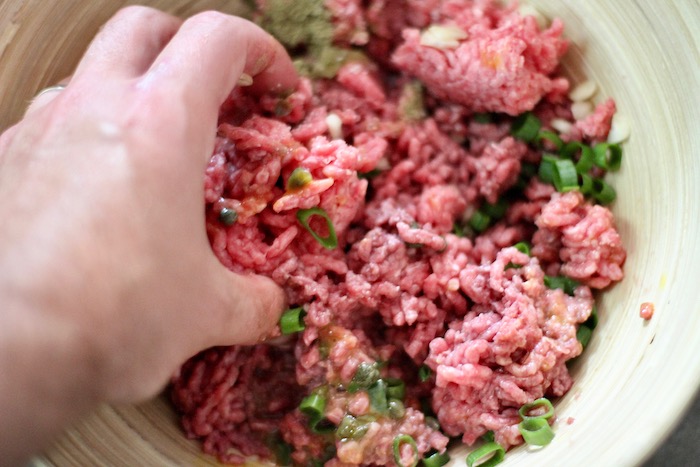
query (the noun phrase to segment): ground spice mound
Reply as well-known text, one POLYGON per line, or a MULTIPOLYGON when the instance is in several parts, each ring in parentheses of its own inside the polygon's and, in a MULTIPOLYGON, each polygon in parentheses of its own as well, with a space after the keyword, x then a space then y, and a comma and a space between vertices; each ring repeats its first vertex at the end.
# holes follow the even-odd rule
POLYGON ((568 81, 556 72, 567 45, 558 19, 542 30, 534 19, 491 0, 343 0, 309 1, 314 22, 329 21, 317 34, 298 34, 292 29, 306 17, 298 11, 288 24, 280 17, 281 0, 259 2, 259 20, 289 34, 302 71, 309 74, 291 95, 254 98, 238 87, 221 108, 217 141, 205 178, 207 229, 214 253, 232 271, 268 275, 285 290, 289 304, 303 308, 304 331, 252 347, 213 348, 192 357, 172 380, 172 397, 188 436, 202 440, 204 451, 234 465, 251 456, 297 465, 411 465, 430 451, 444 452, 451 436, 470 444, 491 430, 504 448, 521 444, 518 408, 538 398, 563 396, 573 384, 565 363, 583 352, 576 332, 595 307, 592 292, 622 279, 625 253, 610 210, 576 191, 561 194, 534 174, 549 143, 526 141, 511 134, 515 116, 530 111, 548 131, 553 120, 569 122, 570 131, 560 139, 593 144, 605 140, 616 105, 609 99, 579 122, 572 116, 568 81), (311 397, 324 400, 316 416, 300 409, 311 397), (570 290, 545 285, 551 276, 572 279, 570 290), (316 237, 331 239, 334 232, 338 244, 323 244, 316 237), (525 242, 532 246, 529 253, 513 246, 525 242), (318 60, 329 51, 338 59, 318 60), (394 441, 405 434, 413 443, 394 441))

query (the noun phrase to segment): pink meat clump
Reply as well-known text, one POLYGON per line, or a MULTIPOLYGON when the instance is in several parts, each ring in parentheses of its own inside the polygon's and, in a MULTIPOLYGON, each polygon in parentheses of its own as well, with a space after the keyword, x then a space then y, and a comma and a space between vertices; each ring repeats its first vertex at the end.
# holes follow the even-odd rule
POLYGON ((333 79, 302 78, 293 93, 257 96, 238 86, 221 107, 216 143, 203 180, 207 231, 214 255, 231 271, 267 275, 284 289, 289 306, 302 308, 303 331, 286 336, 278 328, 268 341, 254 346, 215 347, 192 357, 172 379, 171 396, 188 437, 202 441, 203 450, 225 463, 240 464, 250 456, 298 465, 411 465, 431 451, 444 452, 450 437, 458 436, 469 445, 490 430, 505 448, 520 444, 518 408, 536 398, 563 396, 574 384, 565 363, 582 353, 576 330, 590 317, 594 304, 591 289, 601 289, 622 279, 626 254, 611 211, 576 192, 561 194, 533 174, 544 149, 511 136, 512 116, 532 109, 548 130, 554 118, 569 120, 572 130, 563 139, 592 143, 606 139, 615 105, 612 100, 602 103, 590 117, 575 123, 564 92, 568 82, 555 72, 566 45, 559 20, 546 30, 493 0, 325 0, 335 30, 333 47, 365 46, 366 57, 342 63, 333 79), (420 44, 420 32, 434 24, 460 28, 462 38, 455 47, 439 48, 420 44), (320 394, 325 401, 318 421, 300 409, 303 399, 320 394), (571 291, 545 287, 546 276, 567 276, 579 284, 571 291), (405 394, 391 396, 380 388, 398 380, 405 382, 405 394), (469 219, 488 208, 490 222, 476 230, 469 219), (394 439, 410 435, 417 447, 405 442, 394 454, 394 439), (512 247, 521 241, 532 245, 530 256, 512 247), (319 434, 316 421, 336 434, 319 434), (474 112, 494 113, 481 119, 474 112), (281 450, 290 457, 274 459, 281 450))
MULTIPOLYGON (((569 44, 562 38, 563 24, 556 19, 548 29, 541 32, 533 16, 519 16, 516 12, 505 13, 492 7, 482 9, 484 16, 474 15, 474 10, 468 8, 457 11, 458 17, 446 16, 445 21, 437 25, 461 31, 457 45, 436 46, 425 41, 426 31, 415 29, 406 29, 403 33, 404 42, 395 51, 392 58, 394 64, 403 71, 421 80, 432 94, 439 98, 462 104, 475 112, 503 112, 514 116, 533 109, 538 102, 549 93, 561 94, 569 88, 566 79, 551 76, 569 44)), ((445 9, 453 7, 456 2, 445 2, 445 9)), ((475 2, 481 4, 493 2, 475 2)))

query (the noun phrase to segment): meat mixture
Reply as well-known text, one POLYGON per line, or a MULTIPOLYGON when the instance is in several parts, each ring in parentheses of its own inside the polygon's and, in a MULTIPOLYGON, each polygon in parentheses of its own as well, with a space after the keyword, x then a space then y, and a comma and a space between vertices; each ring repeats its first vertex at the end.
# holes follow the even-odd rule
MULTIPOLYGON (((304 329, 253 347, 212 348, 189 359, 172 381, 172 397, 188 436, 202 441, 204 451, 227 463, 241 463, 248 457, 295 465, 413 465, 433 452, 442 453, 454 436, 470 446, 490 431, 505 449, 524 443, 518 427, 518 408, 539 398, 564 396, 573 383, 566 364, 584 349, 576 333, 594 312, 594 292, 622 279, 625 251, 606 200, 583 188, 560 190, 543 171, 543 154, 557 153, 561 147, 591 147, 607 139, 616 104, 605 99, 586 115, 573 115, 569 81, 558 73, 558 64, 568 45, 559 19, 541 27, 535 18, 494 0, 259 0, 256 19, 287 45, 304 77, 292 94, 254 97, 238 86, 221 108, 216 147, 206 171, 207 230, 215 255, 232 271, 267 275, 283 288, 304 329), (516 130, 526 116, 539 122, 534 139, 516 130)), ((599 188, 606 169, 594 164, 576 177, 599 188)), ((584 152, 570 156, 578 169, 584 152)))

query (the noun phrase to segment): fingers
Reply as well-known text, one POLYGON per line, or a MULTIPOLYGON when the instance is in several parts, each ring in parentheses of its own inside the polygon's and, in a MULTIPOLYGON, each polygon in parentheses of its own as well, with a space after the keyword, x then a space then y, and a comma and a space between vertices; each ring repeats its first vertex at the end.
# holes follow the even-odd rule
POLYGON ((157 10, 139 6, 132 6, 121 10, 107 22, 91 43, 76 70, 75 77, 78 81, 84 76, 108 78, 121 77, 130 78, 139 76, 148 70, 152 63, 177 31, 181 24, 181 20, 157 10))
POLYGON ((188 101, 194 115, 217 115, 219 107, 235 86, 242 73, 246 73, 254 77, 257 89, 288 91, 295 87, 298 78, 291 61, 283 47, 267 33, 249 21, 215 12, 205 12, 188 19, 158 57, 144 80, 154 86, 174 85, 188 101))
POLYGON ((284 292, 271 280, 262 276, 237 274, 230 271, 220 264, 217 259, 211 258, 217 263, 212 268, 212 283, 208 289, 212 295, 213 303, 208 311, 213 320, 210 324, 211 335, 205 337, 204 346, 221 345, 254 344, 270 334, 278 322, 285 305, 284 292))

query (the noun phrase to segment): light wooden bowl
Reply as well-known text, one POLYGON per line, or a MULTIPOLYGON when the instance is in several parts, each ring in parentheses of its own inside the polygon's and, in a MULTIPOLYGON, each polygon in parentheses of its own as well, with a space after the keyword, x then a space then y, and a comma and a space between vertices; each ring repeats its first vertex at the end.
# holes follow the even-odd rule
MULTIPOLYGON (((700 384, 700 223, 698 204, 700 200, 700 8, 696 0, 661 1, 657 0, 531 0, 547 17, 558 16, 565 20, 567 36, 575 42, 565 61, 565 70, 575 81, 589 77, 601 85, 600 97, 613 96, 632 127, 632 137, 626 145, 624 169, 612 180, 620 194, 614 208, 628 254, 625 280, 604 295, 599 307, 602 318, 588 350, 574 369, 576 382, 570 393, 557 404, 556 438, 550 446, 535 453, 522 448, 510 452, 504 465, 633 465, 642 462, 672 429, 690 403, 700 384), (657 311, 648 323, 638 316, 641 302, 654 302, 657 311)), ((109 0, 1 0, 0 5, 0 121, 1 129, 18 120, 31 97, 44 87, 68 75, 99 26, 126 1, 109 0)), ((201 455, 198 444, 186 441, 166 400, 161 398, 139 406, 103 407, 67 432, 43 458, 44 463, 60 465, 217 465, 211 458, 201 455)), ((153 0, 142 2, 184 16, 209 8, 240 14, 241 2, 226 0, 153 0)), ((463 464, 466 450, 457 450, 454 462, 463 464)))

